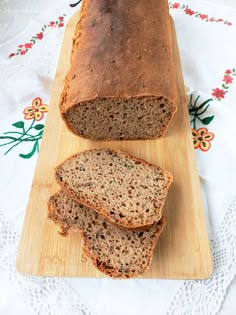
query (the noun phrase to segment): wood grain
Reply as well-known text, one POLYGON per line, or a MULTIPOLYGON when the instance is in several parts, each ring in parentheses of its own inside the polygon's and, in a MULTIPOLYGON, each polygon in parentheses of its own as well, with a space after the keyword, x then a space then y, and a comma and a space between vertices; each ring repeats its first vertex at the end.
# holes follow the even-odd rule
POLYGON ((186 99, 175 32, 173 26, 173 37, 175 48, 175 59, 178 71, 179 97, 178 111, 172 124, 165 138, 157 140, 137 141, 95 142, 78 138, 67 130, 60 116, 58 106, 65 76, 69 67, 70 53, 73 33, 79 17, 77 12, 71 19, 67 25, 54 85, 46 124, 27 209, 17 259, 17 271, 23 274, 41 276, 94 277, 106 277, 95 269, 89 260, 84 261, 80 235, 76 233, 64 238, 57 233, 58 228, 47 218, 47 202, 50 196, 57 191, 58 187, 54 179, 54 167, 70 155, 76 152, 91 148, 108 147, 121 149, 160 166, 172 173, 175 180, 169 191, 164 210, 167 221, 167 226, 155 250, 151 268, 140 278, 204 279, 212 274, 212 263, 201 195, 194 153, 186 99))

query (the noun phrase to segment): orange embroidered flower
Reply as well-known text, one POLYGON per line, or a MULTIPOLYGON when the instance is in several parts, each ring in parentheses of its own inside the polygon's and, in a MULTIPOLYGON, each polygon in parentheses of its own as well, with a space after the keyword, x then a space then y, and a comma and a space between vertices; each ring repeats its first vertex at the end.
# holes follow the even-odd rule
POLYGON ((48 105, 42 103, 42 99, 38 97, 39 98, 35 98, 32 102, 32 106, 28 107, 25 108, 23 112, 25 114, 24 119, 28 120, 35 119, 36 121, 40 121, 43 118, 44 114, 44 113, 48 112, 48 105))
POLYGON ((212 132, 208 132, 208 129, 206 128, 200 128, 198 129, 192 129, 193 140, 194 146, 195 149, 200 148, 200 150, 204 151, 208 151, 210 149, 211 145, 210 140, 211 142, 214 138, 214 134, 212 132))

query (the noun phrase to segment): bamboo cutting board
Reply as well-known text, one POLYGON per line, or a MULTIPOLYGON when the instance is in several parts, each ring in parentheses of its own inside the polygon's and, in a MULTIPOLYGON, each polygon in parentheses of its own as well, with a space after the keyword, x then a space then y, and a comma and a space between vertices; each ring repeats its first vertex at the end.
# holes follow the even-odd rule
POLYGON ((69 67, 70 53, 73 33, 80 14, 76 13, 69 22, 66 29, 54 85, 46 124, 27 209, 17 259, 17 271, 23 274, 39 276, 98 277, 106 277, 95 269, 89 260, 84 259, 80 235, 76 233, 65 238, 58 234, 58 228, 52 222, 47 219, 47 202, 50 196, 59 189, 54 179, 54 167, 73 153, 87 149, 105 147, 118 148, 158 165, 172 173, 174 180, 169 191, 164 210, 167 222, 166 227, 155 250, 152 265, 142 278, 202 279, 210 276, 212 272, 212 266, 211 257, 198 176, 197 172, 185 93, 175 32, 173 26, 173 37, 175 45, 175 56, 178 73, 179 93, 178 111, 165 138, 157 140, 137 141, 95 142, 79 138, 75 136, 67 130, 60 116, 58 106, 65 76, 69 67))

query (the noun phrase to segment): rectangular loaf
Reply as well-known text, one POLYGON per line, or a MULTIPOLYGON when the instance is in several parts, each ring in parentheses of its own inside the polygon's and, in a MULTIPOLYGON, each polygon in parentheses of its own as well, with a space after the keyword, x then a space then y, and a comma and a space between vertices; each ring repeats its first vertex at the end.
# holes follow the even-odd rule
POLYGON ((173 57, 171 23, 167 0, 84 0, 79 21, 75 31, 71 59, 71 66, 66 78, 60 102, 60 108, 61 114, 67 126, 74 134, 87 138, 97 140, 138 139, 156 138, 163 135, 176 111, 177 91, 176 72, 173 57))

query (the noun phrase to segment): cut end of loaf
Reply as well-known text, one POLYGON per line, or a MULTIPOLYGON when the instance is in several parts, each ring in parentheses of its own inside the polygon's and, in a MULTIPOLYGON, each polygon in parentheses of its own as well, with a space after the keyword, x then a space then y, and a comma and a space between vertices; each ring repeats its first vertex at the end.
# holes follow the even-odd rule
POLYGON ((61 190, 49 199, 48 205, 49 211, 48 216, 53 222, 61 227, 61 232, 64 236, 73 231, 79 231, 84 241, 84 253, 90 258, 97 269, 109 276, 115 278, 129 278, 137 276, 144 273, 150 265, 152 258, 154 248, 161 233, 165 226, 165 222, 163 218, 156 224, 150 228, 144 231, 138 231, 122 230, 106 221, 97 213, 93 210, 81 205, 76 202, 61 190))
POLYGON ((159 138, 163 135, 173 117, 177 107, 170 101, 164 97, 143 96, 124 99, 105 98, 101 98, 79 103, 71 107, 64 112, 62 107, 62 116, 66 123, 68 128, 75 134, 85 138, 96 140, 131 140, 159 138))

